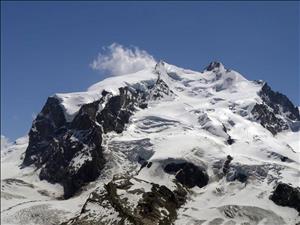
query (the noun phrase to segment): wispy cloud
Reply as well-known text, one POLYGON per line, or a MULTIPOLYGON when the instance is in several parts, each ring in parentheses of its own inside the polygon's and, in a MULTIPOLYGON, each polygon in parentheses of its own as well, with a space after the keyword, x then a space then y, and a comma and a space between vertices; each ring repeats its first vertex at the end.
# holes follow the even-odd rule
POLYGON ((103 71, 115 76, 132 73, 139 71, 146 68, 154 66, 156 62, 153 56, 152 56, 144 50, 142 50, 137 47, 125 47, 116 43, 114 43, 107 47, 103 47, 103 51, 99 53, 98 57, 91 63, 91 67, 96 70, 103 71))

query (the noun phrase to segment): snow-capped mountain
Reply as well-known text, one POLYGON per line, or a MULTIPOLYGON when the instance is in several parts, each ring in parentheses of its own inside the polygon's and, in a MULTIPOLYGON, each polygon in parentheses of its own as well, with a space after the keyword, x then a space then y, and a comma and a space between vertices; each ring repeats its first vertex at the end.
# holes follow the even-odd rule
POLYGON ((131 74, 106 79, 92 86, 85 92, 62 94, 56 94, 48 98, 45 105, 34 121, 27 137, 20 138, 2 152, 1 165, 1 224, 59 224, 63 225, 104 224, 121 224, 148 225, 163 224, 189 225, 204 224, 268 224, 273 225, 300 224, 300 145, 300 120, 299 109, 284 95, 273 91, 264 81, 250 81, 237 72, 225 68, 220 62, 214 62, 208 65, 202 73, 180 68, 161 61, 153 67, 131 74))

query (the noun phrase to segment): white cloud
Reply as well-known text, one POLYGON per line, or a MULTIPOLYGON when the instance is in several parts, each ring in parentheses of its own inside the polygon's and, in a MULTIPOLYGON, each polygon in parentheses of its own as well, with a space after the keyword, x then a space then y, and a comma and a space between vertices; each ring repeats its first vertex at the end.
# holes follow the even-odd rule
POLYGON ((145 51, 140 49, 137 47, 132 47, 128 48, 116 43, 114 43, 109 46, 103 48, 103 52, 100 52, 97 58, 90 65, 93 69, 110 73, 110 74, 115 76, 132 73, 139 71, 146 68, 154 66, 156 63, 155 58, 145 51))
POLYGON ((10 140, 3 135, 1 135, 1 152, 6 150, 11 144, 9 141, 10 140))

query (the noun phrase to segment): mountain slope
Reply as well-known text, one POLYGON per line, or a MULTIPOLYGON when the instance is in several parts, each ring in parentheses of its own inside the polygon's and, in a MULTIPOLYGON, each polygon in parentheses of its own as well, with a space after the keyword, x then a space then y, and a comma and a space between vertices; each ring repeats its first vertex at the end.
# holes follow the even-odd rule
POLYGON ((41 224, 50 207, 57 206, 59 218, 47 218, 54 223, 68 221, 66 224, 239 224, 243 222, 253 224, 295 224, 299 221, 297 199, 299 195, 299 132, 300 112, 284 95, 274 92, 266 83, 259 81, 249 81, 237 72, 225 69, 221 63, 213 62, 202 72, 186 70, 160 61, 155 67, 132 74, 107 79, 90 87, 87 92, 64 94, 57 94, 49 98, 41 112, 35 120, 29 133, 29 142, 23 141, 21 147, 17 142, 2 159, 2 171, 12 167, 16 172, 4 174, 2 190, 3 207, 2 218, 4 223, 19 223, 40 205, 45 207, 37 217, 41 220, 32 219, 32 224, 41 224), (32 196, 15 197, 16 192, 32 193, 32 196), (286 196, 280 193, 281 183, 288 184, 285 190, 286 196), (24 212, 22 206, 33 207, 32 211, 24 212), (19 219, 11 220, 12 216, 19 219), (66 200, 56 200, 62 197, 66 200))

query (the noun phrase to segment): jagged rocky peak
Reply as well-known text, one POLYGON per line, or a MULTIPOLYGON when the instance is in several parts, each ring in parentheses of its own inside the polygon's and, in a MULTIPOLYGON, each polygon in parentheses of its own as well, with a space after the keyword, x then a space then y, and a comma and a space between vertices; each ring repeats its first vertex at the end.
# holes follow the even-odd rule
MULTIPOLYGON (((157 79, 156 83, 147 86, 142 89, 128 85, 123 87, 119 87, 118 94, 113 94, 103 89, 98 98, 89 103, 82 104, 73 119, 66 121, 65 116, 66 112, 61 99, 59 100, 57 96, 53 97, 49 97, 41 112, 33 122, 32 127, 29 133, 29 144, 26 150, 23 166, 28 166, 33 164, 38 168, 42 168, 39 175, 40 179, 49 181, 51 183, 59 183, 63 185, 64 189, 64 197, 68 198, 72 196, 84 185, 88 182, 95 180, 100 174, 106 161, 103 155, 102 142, 102 134, 111 132, 122 133, 131 116, 138 109, 142 109, 147 108, 147 102, 157 100, 172 94, 172 92, 164 81, 157 79)), ((71 94, 69 98, 73 98, 71 94)))
POLYGON ((50 147, 42 143, 44 142, 43 141, 54 135, 56 129, 62 127, 66 122, 63 111, 57 99, 52 97, 49 97, 46 102, 43 108, 34 121, 33 120, 32 126, 29 132, 29 145, 27 150, 25 156, 23 163, 23 166, 28 166, 34 164, 39 167, 43 164, 46 159, 43 159, 40 157, 43 153, 43 149, 50 147), (33 145, 33 143, 40 143, 42 144, 37 145, 33 145))
POLYGON ((64 188, 64 197, 67 198, 71 196, 84 184, 97 178, 105 162, 105 160, 102 154, 102 149, 101 145, 102 141, 102 129, 97 123, 95 119, 95 112, 97 112, 99 105, 99 101, 87 104, 82 106, 79 112, 71 122, 66 122, 63 110, 57 99, 50 97, 47 101, 41 112, 33 123, 32 127, 29 133, 29 143, 25 153, 25 157, 23 162, 23 166, 27 166, 34 164, 37 168, 41 168, 39 176, 41 180, 46 180, 52 183, 61 183, 64 188))
POLYGON ((217 72, 224 71, 225 69, 224 65, 220 62, 214 61, 210 63, 205 69, 205 71, 210 71, 217 72))
POLYGON ((288 97, 278 92, 273 91, 269 85, 265 82, 259 82, 262 86, 258 94, 262 100, 262 103, 256 103, 251 111, 255 119, 259 121, 261 125, 270 131, 274 135, 282 131, 290 129, 290 130, 295 131, 299 130, 300 126, 299 127, 300 119, 299 110, 288 98, 288 97))
POLYGON ((266 104, 270 106, 274 111, 274 113, 282 113, 288 118, 293 121, 299 121, 300 119, 299 111, 298 107, 294 106, 294 104, 289 100, 287 96, 278 92, 273 91, 270 86, 266 83, 265 82, 259 94, 266 104))

